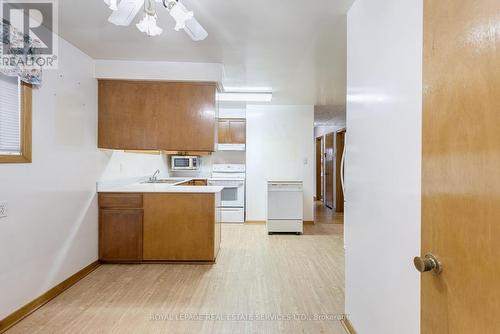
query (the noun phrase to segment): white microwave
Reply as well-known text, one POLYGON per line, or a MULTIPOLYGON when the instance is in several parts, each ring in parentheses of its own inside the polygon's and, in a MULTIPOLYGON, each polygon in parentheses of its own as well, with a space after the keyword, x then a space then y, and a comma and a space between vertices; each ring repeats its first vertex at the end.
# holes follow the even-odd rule
POLYGON ((200 158, 197 156, 172 156, 171 159, 171 169, 174 170, 199 170, 200 166, 200 158))

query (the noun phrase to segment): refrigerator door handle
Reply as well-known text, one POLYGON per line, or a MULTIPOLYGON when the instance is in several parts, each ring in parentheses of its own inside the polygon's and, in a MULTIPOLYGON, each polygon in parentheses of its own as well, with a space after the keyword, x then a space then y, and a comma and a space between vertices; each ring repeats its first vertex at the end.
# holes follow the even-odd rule
POLYGON ((344 169, 345 162, 346 150, 346 146, 345 144, 342 156, 340 169, 341 183, 342 191, 344 195, 344 199, 345 197, 345 167, 344 169))

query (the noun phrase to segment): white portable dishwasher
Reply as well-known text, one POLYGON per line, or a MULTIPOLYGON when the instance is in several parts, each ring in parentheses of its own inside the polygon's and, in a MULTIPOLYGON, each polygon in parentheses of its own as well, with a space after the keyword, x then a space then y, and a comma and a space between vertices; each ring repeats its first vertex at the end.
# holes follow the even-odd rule
POLYGON ((303 234, 303 181, 268 181, 268 207, 267 228, 268 234, 279 233, 290 233, 303 234))

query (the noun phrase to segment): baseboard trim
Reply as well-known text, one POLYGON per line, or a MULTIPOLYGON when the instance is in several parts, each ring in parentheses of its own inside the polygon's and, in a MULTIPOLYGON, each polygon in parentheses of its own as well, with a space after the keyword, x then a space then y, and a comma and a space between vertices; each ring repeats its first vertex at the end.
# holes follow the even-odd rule
MULTIPOLYGON (((265 225, 266 223, 266 221, 246 221, 245 224, 250 224, 261 225, 265 225)), ((304 221, 304 225, 313 225, 316 223, 313 221, 304 221)))
POLYGON ((266 223, 266 221, 246 221, 245 224, 250 224, 261 225, 265 225, 266 223))
POLYGON ((23 319, 50 301, 82 279, 96 269, 101 264, 97 261, 87 266, 65 280, 32 301, 17 310, 0 321, 0 334, 3 333, 23 319))
POLYGON ((347 315, 343 315, 342 319, 340 321, 343 327, 346 331, 349 334, 356 334, 356 332, 354 328, 347 315))

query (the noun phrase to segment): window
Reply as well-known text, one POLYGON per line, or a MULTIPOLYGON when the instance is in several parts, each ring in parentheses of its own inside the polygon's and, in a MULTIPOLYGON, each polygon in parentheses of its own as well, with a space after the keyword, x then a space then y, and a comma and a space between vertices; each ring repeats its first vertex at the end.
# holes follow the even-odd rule
POLYGON ((31 162, 31 86, 22 82, 16 77, 11 77, 0 74, 0 163, 27 163, 31 162))

